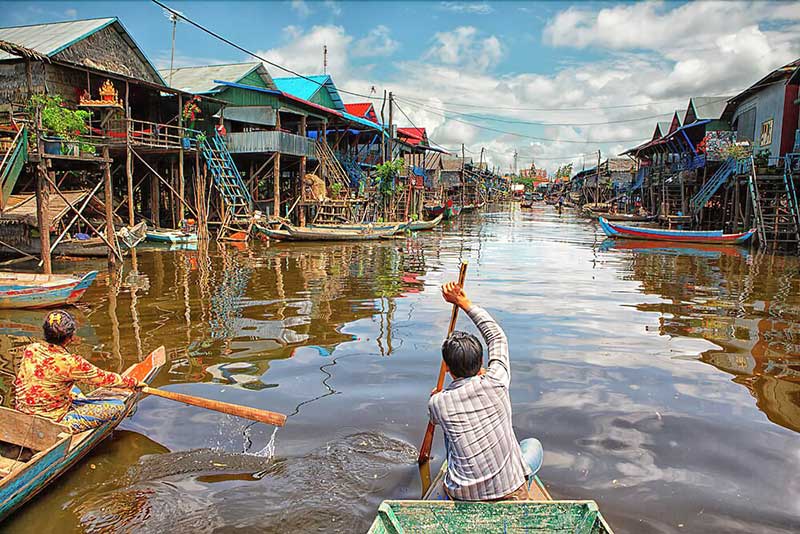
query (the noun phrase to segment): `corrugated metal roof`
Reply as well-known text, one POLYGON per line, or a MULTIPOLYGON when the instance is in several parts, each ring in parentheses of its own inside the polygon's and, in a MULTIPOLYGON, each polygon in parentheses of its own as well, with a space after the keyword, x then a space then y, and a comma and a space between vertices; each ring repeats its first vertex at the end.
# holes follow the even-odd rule
POLYGON ((353 103, 345 104, 345 110, 349 113, 356 116, 365 118, 377 123, 377 117, 372 103, 367 102, 365 103, 353 103))
POLYGON ((714 97, 692 97, 689 104, 694 106, 695 115, 697 120, 706 119, 720 119, 727 105, 728 100, 732 98, 731 96, 718 96, 714 97))
MULTIPOLYGON (((102 18, 60 22, 23 26, 0 28, 0 39, 28 48, 47 56, 51 56, 61 51, 65 48, 84 38, 117 21, 115 17, 102 18)), ((0 50, 0 61, 17 58, 18 57, 0 50)))
MULTIPOLYGON (((249 62, 243 63, 205 66, 181 67, 172 70, 172 81, 171 85, 173 88, 196 94, 206 94, 218 92, 224 86, 214 81, 222 80, 236 83, 261 66, 261 62, 249 62)), ((169 82, 170 76, 170 69, 165 69, 160 71, 161 76, 169 82)))
POLYGON ((327 90, 330 97, 334 104, 336 110, 343 111, 345 110, 344 104, 332 80, 331 76, 327 75, 314 75, 305 77, 290 77, 274 78, 273 80, 279 90, 305 100, 311 100, 316 93, 323 87, 327 90))
POLYGON ((221 114, 224 119, 240 122, 270 126, 276 126, 276 110, 269 106, 228 106, 213 116, 218 118, 221 114))

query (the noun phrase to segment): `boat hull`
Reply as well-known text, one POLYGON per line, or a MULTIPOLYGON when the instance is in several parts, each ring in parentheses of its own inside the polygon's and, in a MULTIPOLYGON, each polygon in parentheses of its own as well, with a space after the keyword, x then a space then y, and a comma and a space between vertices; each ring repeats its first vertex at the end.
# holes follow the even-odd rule
POLYGON ((603 217, 599 217, 598 220, 603 231, 608 237, 630 239, 707 244, 745 244, 754 234, 756 230, 735 234, 724 234, 720 231, 683 231, 630 227, 611 223, 603 217))
POLYGON ((156 230, 147 231, 146 236, 146 240, 150 242, 179 244, 186 243, 193 243, 198 241, 198 237, 196 233, 188 233, 177 230, 160 231, 156 230))
POLYGON ((387 239, 392 237, 398 230, 397 226, 385 232, 371 232, 300 227, 296 227, 284 224, 282 228, 277 230, 254 224, 252 229, 260 234, 272 239, 283 241, 304 241, 308 242, 323 241, 361 241, 387 239))
POLYGON ((80 277, 75 277, 67 275, 27 275, 27 273, 8 273, 17 276, 0 276, 0 309, 43 308, 72 304, 80 300, 85 292, 94 281, 97 275, 97 271, 92 271, 80 277), (37 280, 37 278, 44 278, 44 280, 37 280))
POLYGON ((413 221, 408 224, 407 229, 411 231, 420 231, 433 229, 435 227, 443 220, 444 216, 445 215, 441 214, 429 221, 413 221))
MULTIPOLYGON (((111 433, 128 414, 139 398, 139 392, 131 392, 124 400, 126 408, 123 414, 99 427, 80 434, 66 436, 54 444, 51 448, 36 455, 20 469, 13 471, 0 480, 0 520, 4 519, 40 492, 75 464, 111 433)), ((131 367, 123 374, 134 377, 138 380, 150 383, 166 360, 164 347, 160 347, 141 362, 131 367)))

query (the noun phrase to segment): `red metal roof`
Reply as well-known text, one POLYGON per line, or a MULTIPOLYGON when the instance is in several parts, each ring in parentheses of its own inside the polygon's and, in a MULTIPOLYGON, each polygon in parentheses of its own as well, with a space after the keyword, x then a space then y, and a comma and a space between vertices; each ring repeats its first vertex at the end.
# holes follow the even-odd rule
POLYGON ((413 128, 410 127, 406 128, 398 128, 397 130, 398 136, 404 137, 409 144, 416 146, 422 141, 427 140, 427 136, 425 128, 413 128))
POLYGON ((359 103, 345 104, 345 110, 349 113, 356 116, 364 118, 373 122, 378 123, 376 114, 372 103, 367 102, 365 103, 359 103))

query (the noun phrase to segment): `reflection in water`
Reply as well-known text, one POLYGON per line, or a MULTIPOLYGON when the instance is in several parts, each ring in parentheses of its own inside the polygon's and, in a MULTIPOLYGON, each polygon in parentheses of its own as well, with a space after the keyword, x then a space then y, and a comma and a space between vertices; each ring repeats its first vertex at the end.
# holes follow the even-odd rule
MULTIPOLYGON (((275 439, 277 457, 274 461, 243 452, 267 450, 274 429, 152 397, 144 400, 118 433, 3 527, 24 534, 74 532, 296 531, 363 532, 382 498, 418 498, 419 482, 413 445, 420 443, 426 423, 426 402, 435 379, 449 314, 437 286, 454 276, 462 259, 471 262, 467 284, 472 298, 493 313, 509 334, 514 374, 511 390, 516 435, 540 437, 547 451, 541 475, 558 498, 595 498, 619 533, 797 532, 800 484, 794 475, 800 468, 800 264, 796 258, 767 255, 733 247, 669 247, 606 241, 594 223, 569 210, 558 216, 551 207, 538 206, 523 213, 515 206, 465 216, 429 232, 386 243, 250 244, 240 249, 201 242, 195 250, 148 249, 90 288, 77 312, 81 330, 73 349, 103 367, 120 371, 162 343, 170 356, 155 385, 187 393, 292 414, 275 439)), ((6 397, 19 348, 38 337, 43 312, 0 312, 0 393, 6 397)), ((63 271, 104 269, 105 261, 56 265, 63 271)), ((432 452, 434 470, 445 452, 439 437, 432 452)), ((471 329, 462 317, 457 327, 471 329)))

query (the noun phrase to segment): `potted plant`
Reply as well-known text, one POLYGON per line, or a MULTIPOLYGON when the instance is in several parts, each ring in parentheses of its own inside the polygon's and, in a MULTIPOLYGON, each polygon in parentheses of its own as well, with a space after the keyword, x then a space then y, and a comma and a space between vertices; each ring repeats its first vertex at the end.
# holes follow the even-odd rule
POLYGON ((88 124, 91 112, 83 110, 73 110, 67 107, 59 95, 36 94, 31 96, 28 105, 28 111, 33 115, 38 110, 40 114, 42 126, 46 133, 42 140, 45 146, 45 152, 49 154, 65 154, 78 152, 94 153, 94 147, 81 138, 81 134, 87 133, 89 129, 88 124))
POLYGON ((757 152, 753 157, 754 164, 758 173, 763 173, 767 170, 771 153, 769 149, 762 149, 757 152))

